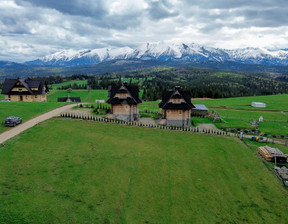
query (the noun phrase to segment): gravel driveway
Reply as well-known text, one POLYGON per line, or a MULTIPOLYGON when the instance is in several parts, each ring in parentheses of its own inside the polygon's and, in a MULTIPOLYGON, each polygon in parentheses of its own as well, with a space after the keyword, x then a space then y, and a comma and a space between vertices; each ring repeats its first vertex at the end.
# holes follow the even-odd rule
POLYGON ((57 108, 51 111, 38 116, 34 118, 12 128, 11 129, 0 134, 0 144, 4 143, 4 142, 13 137, 30 128, 41 122, 49 119, 55 116, 61 115, 59 114, 66 111, 70 109, 76 105, 74 104, 70 104, 59 108, 57 108))

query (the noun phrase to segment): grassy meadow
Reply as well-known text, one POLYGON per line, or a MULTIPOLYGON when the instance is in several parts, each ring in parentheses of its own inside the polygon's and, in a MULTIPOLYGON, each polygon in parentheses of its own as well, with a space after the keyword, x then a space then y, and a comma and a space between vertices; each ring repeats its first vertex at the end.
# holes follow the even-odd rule
POLYGON ((74 89, 69 93, 68 94, 67 90, 54 90, 49 93, 48 98, 48 102, 57 102, 58 97, 67 97, 68 95, 71 97, 80 97, 82 102, 96 103, 95 102, 95 100, 98 99, 108 99, 108 91, 106 90, 89 90, 91 91, 85 90, 74 90, 74 89))
POLYGON ((261 110, 259 111, 266 110, 288 111, 288 94, 282 94, 278 95, 257 96, 247 97, 236 97, 232 98, 216 99, 207 99, 203 100, 199 99, 192 100, 193 103, 198 104, 204 104, 208 107, 212 108, 215 107, 219 107, 223 106, 227 108, 238 109, 246 109, 261 110), (251 106, 252 101, 253 102, 261 102, 266 103, 266 108, 255 108, 251 106))
POLYGON ((65 87, 66 86, 75 84, 79 85, 83 85, 87 84, 88 81, 86 80, 70 80, 72 81, 67 81, 62 83, 54 84, 52 86, 52 90, 57 90, 57 88, 65 87))
MULTIPOLYGON (((32 102, 0 102, 0 119, 1 123, 5 121, 6 117, 11 116, 17 116, 22 118, 23 122, 24 122, 32 118, 49 111, 59 107, 66 104, 67 103, 61 103, 51 102, 47 103, 37 102, 30 103, 32 102)), ((1 124, 0 127, 0 133, 7 129, 8 128, 1 124)))
MULTIPOLYGON (((258 128, 260 132, 267 134, 288 136, 288 94, 283 94, 281 95, 260 96, 250 97, 240 97, 220 99, 192 99, 192 103, 197 104, 204 104, 211 110, 217 111, 220 115, 224 123, 215 123, 215 126, 220 129, 235 128, 254 129, 255 127, 251 126, 250 122, 254 120, 258 120, 260 116, 264 116, 264 121, 258 128), (253 101, 266 103, 267 108, 255 108, 250 105, 253 101)), ((57 90, 58 87, 76 84, 87 84, 87 80, 73 80, 71 81, 53 85, 51 90, 47 97, 48 101, 52 105, 40 106, 41 107, 53 108, 57 107, 57 98, 67 96, 76 97, 80 97, 82 102, 95 103, 95 99, 108 99, 108 90, 74 90, 74 88, 70 94, 65 90, 57 90)), ((158 105, 160 101, 156 101, 143 102, 139 105, 140 111, 148 110, 149 111, 156 111, 160 112, 158 105)), ((205 123, 214 123, 207 119, 192 118, 194 124, 205 123)), ((21 117, 21 110, 19 111, 16 103, 15 107, 10 104, 9 108, 21 117)), ((34 112, 34 108, 38 107, 36 104, 30 109, 34 112)), ((33 112, 29 118, 39 114, 33 112)), ((139 80, 133 79, 132 82, 142 81, 141 78, 139 80)), ((29 110, 30 105, 28 102, 27 106, 27 110, 29 110)), ((4 127, 0 127, 0 131, 3 130, 4 127)), ((0 100, 4 97, 1 94, 0 100)), ((26 116, 24 112, 24 120, 26 116)), ((123 81, 129 81, 129 79, 123 81)), ((0 104, 0 110, 1 108, 1 102, 0 104)), ((142 114, 144 116, 143 111, 142 114)))
POLYGON ((220 136, 210 136, 125 126, 93 122, 53 119, 42 123, 12 139, 0 151, 0 223, 165 223, 288 223, 288 194, 276 177, 272 175, 257 156, 246 146, 237 139, 220 136))

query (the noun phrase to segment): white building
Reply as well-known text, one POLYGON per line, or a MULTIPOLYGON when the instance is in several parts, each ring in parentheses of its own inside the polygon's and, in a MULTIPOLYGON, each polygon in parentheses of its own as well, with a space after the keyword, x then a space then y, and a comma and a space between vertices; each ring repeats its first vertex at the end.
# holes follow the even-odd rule
POLYGON ((252 102, 251 106, 254 107, 261 108, 265 108, 266 106, 266 104, 261 102, 252 102))

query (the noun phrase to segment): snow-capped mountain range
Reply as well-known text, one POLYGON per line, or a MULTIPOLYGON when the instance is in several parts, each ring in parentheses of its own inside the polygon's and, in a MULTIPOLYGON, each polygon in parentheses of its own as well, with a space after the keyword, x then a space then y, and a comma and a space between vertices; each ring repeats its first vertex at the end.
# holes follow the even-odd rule
POLYGON ((176 61, 206 62, 210 61, 221 62, 229 61, 247 64, 279 65, 288 65, 288 49, 274 51, 262 48, 247 48, 231 50, 209 47, 192 43, 148 43, 135 48, 126 47, 118 48, 103 48, 90 50, 88 49, 76 51, 77 50, 66 50, 55 53, 33 61, 28 62, 26 64, 44 66, 77 66, 90 65, 113 60, 132 60, 136 59, 141 60, 176 61))

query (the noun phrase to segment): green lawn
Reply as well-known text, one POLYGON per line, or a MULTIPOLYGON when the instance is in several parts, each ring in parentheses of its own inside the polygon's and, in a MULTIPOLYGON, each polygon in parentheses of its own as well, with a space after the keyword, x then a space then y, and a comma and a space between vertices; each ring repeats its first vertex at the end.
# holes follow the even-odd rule
MULTIPOLYGON (((107 100, 108 98, 108 94, 107 90, 90 90, 92 91, 84 90, 72 90, 71 94, 70 92, 69 95, 71 97, 80 97, 82 102, 87 102, 94 103, 96 99, 103 99, 107 100)), ((53 90, 52 92, 48 94, 48 101, 51 102, 57 102, 57 98, 60 97, 67 97, 68 95, 68 94, 67 90, 53 90)))
POLYGON ((65 86, 76 84, 79 85, 83 85, 87 84, 88 81, 86 80, 70 80, 72 81, 62 82, 64 83, 53 84, 52 86, 53 90, 55 90, 60 87, 65 86))
POLYGON ((264 123, 260 123, 259 128, 260 131, 267 134, 278 135, 288 136, 288 123, 286 122, 262 122, 264 123))
MULTIPOLYGON (((1 100, 5 99, 4 98, 4 95, 0 94, 0 101, 1 100)), ((2 89, 0 89, 0 93, 1 93, 2 89)))
POLYGON ((288 94, 282 94, 280 95, 256 96, 250 97, 239 97, 220 99, 197 100, 192 99, 192 103, 199 104, 204 104, 208 107, 215 107, 226 106, 227 108, 242 109, 263 110, 275 110, 284 111, 282 110, 288 111, 288 94), (255 108, 251 106, 252 101, 253 102, 261 102, 266 103, 266 108, 255 108))
POLYGON ((1 123, 0 128, 0 132, 2 132, 8 128, 6 126, 5 128, 2 124, 8 116, 16 116, 21 117, 24 122, 32 118, 49 111, 61 106, 65 104, 66 103, 45 102, 47 103, 39 102, 0 102, 0 121, 1 123))
POLYGON ((233 110, 216 109, 223 121, 223 123, 216 123, 215 125, 219 128, 244 128, 251 129, 255 128, 249 123, 254 120, 258 120, 260 116, 263 116, 264 122, 260 123, 259 129, 262 133, 288 136, 287 112, 281 112, 255 111, 233 110))
POLYGON ((8 142, 0 151, 0 223, 191 223, 288 223, 288 194, 277 178, 271 174, 254 152, 237 139, 220 136, 212 136, 117 125, 94 122, 52 119, 34 127, 8 142))

